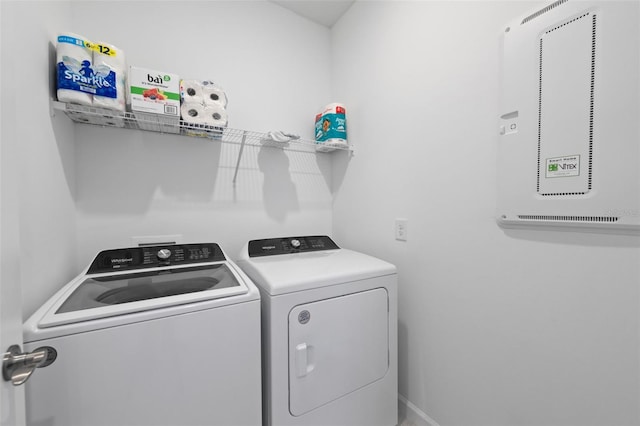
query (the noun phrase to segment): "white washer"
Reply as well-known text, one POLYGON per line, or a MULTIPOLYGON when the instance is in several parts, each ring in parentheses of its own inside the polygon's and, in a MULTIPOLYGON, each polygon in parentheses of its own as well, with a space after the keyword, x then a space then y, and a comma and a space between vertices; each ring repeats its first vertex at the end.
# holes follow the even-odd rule
POLYGON ((209 243, 140 247, 102 251, 88 268, 54 295, 24 325, 25 348, 28 352, 44 346, 53 347, 58 356, 53 363, 36 371, 26 384, 27 422, 33 425, 87 426, 182 425, 232 425, 255 426, 261 423, 260 299, 258 290, 240 269, 227 259, 218 245, 209 243))
POLYGON ((286 426, 293 425, 316 426, 391 426, 397 424, 397 273, 394 265, 364 254, 340 248, 327 236, 313 236, 266 239, 249 241, 237 262, 260 289, 262 303, 264 388, 263 393, 263 425, 286 426))

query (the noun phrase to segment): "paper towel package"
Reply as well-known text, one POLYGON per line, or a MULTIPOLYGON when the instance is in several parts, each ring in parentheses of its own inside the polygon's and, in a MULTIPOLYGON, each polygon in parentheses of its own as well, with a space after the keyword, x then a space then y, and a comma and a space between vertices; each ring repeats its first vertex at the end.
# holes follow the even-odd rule
POLYGON ((96 90, 96 77, 92 68, 92 52, 87 46, 88 42, 84 36, 72 33, 63 33, 58 36, 57 41, 56 53, 57 75, 57 97, 59 101, 91 106, 93 101, 93 95, 96 90))
MULTIPOLYGON (((126 68, 124 54, 120 49, 110 44, 102 42, 95 43, 88 40, 83 36, 72 33, 63 33, 58 36, 58 42, 56 50, 57 62, 57 96, 59 101, 103 108, 125 112, 125 84, 126 68)), ((88 123, 99 119, 96 113, 96 117, 88 116, 88 123)), ((118 127, 121 120, 116 120, 118 127)))
POLYGON ((179 133, 180 107, 180 80, 178 75, 165 72, 131 66, 129 70, 127 95, 131 110, 136 118, 141 129, 172 133, 179 133))
POLYGON ((346 109, 343 104, 333 103, 326 106, 321 113, 317 114, 315 120, 315 137, 317 146, 317 150, 332 150, 336 146, 347 144, 346 109))
POLYGON ((104 83, 97 88, 93 98, 93 105, 99 107, 125 112, 125 96, 126 64, 124 52, 115 46, 104 42, 93 43, 93 67, 95 74, 103 79, 104 83))

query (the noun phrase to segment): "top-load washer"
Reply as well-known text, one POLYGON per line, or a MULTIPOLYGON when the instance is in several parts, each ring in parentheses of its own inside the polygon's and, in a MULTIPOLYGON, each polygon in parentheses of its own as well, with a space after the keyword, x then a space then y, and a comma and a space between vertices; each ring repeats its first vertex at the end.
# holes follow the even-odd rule
POLYGON ((261 422, 260 300, 258 290, 244 273, 228 259, 217 244, 206 243, 127 248, 104 251, 98 254, 89 267, 59 291, 26 321, 24 328, 25 350, 30 351, 42 347, 51 347, 58 357, 45 368, 38 369, 26 383, 26 411, 28 424, 53 426, 218 425, 256 426, 261 422))
POLYGON ((364 254, 340 248, 327 236, 311 236, 253 240, 246 245, 237 262, 261 291, 263 339, 263 425, 276 426, 391 426, 397 424, 397 273, 394 265, 364 254))

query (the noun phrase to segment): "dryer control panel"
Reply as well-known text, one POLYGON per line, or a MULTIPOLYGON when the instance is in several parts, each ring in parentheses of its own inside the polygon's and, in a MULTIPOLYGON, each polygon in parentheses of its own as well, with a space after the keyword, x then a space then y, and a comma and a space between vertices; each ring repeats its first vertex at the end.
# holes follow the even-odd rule
POLYGON ((340 249, 328 236, 306 236, 304 237, 286 237, 267 239, 249 241, 248 246, 249 257, 255 257, 286 254, 318 251, 340 249))
POLYGON ((163 245, 106 250, 99 253, 90 266, 88 273, 91 274, 125 270, 150 268, 168 266, 195 264, 209 262, 225 261, 226 259, 219 246, 214 243, 163 245))

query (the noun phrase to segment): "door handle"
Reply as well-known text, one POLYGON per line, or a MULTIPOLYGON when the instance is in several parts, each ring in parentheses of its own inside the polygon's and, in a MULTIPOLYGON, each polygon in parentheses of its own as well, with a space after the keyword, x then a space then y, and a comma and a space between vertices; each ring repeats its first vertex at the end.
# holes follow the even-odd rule
POLYGON ((19 345, 12 345, 3 355, 2 372, 4 381, 11 381, 14 386, 18 386, 24 384, 32 374, 36 368, 43 368, 53 363, 57 357, 57 352, 54 348, 47 346, 41 347, 29 353, 23 353, 19 345))
POLYGON ((301 343, 296 346, 296 369, 297 377, 303 377, 310 373, 310 372, 314 370, 315 366, 313 363, 313 346, 309 345, 305 343, 301 343))

